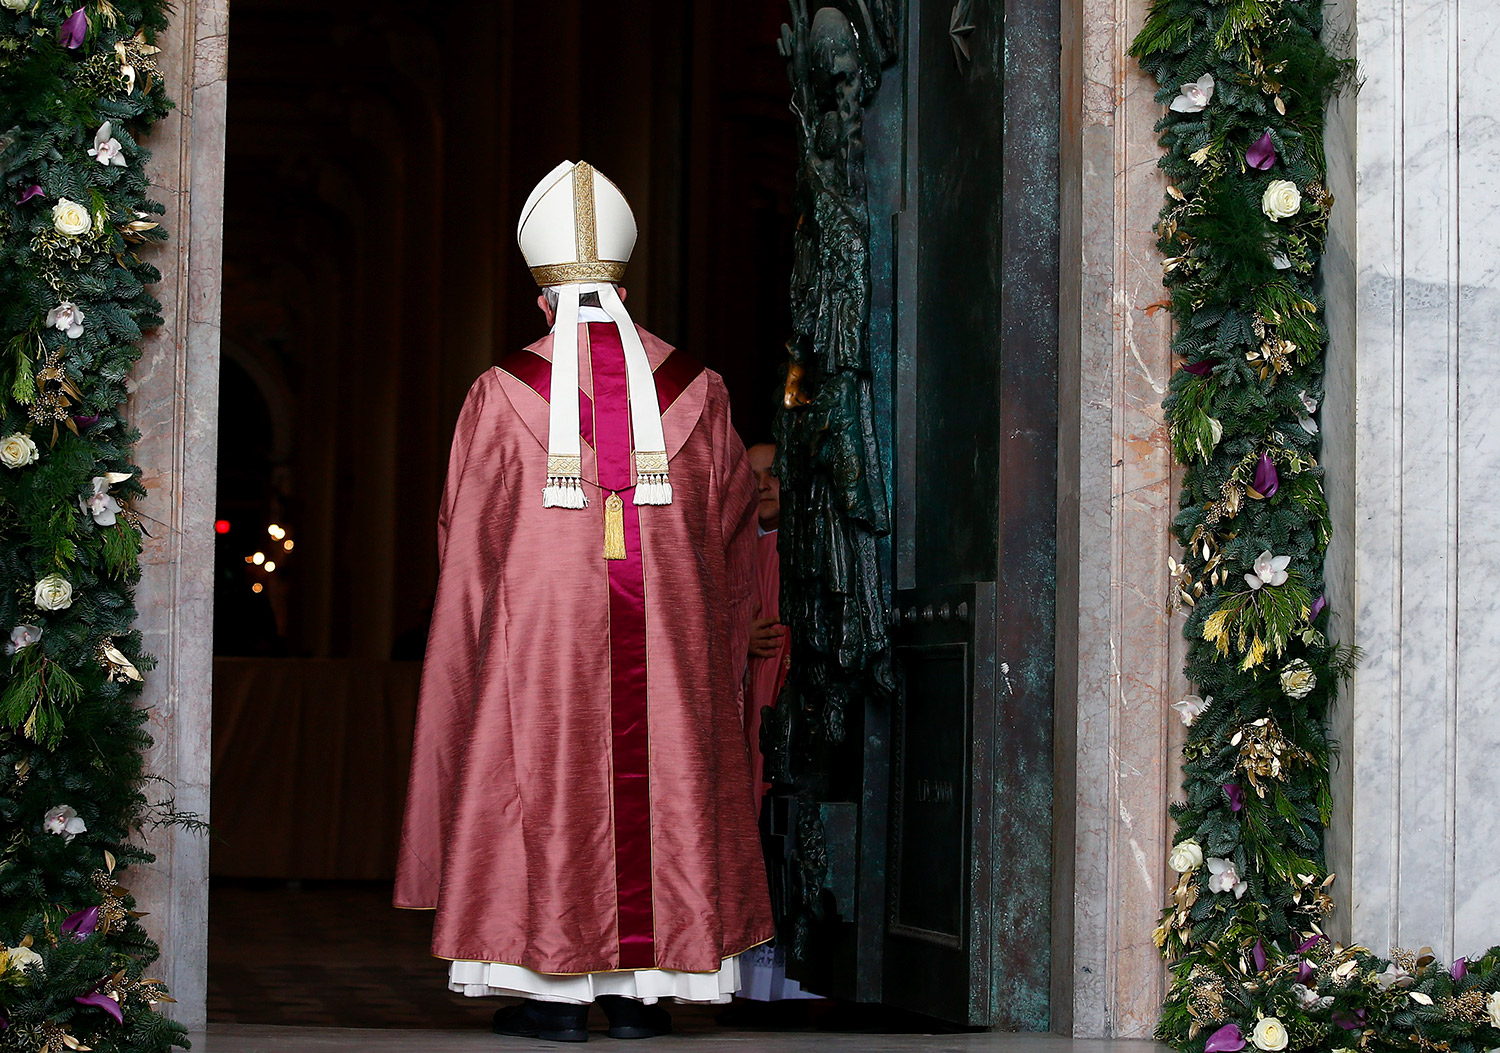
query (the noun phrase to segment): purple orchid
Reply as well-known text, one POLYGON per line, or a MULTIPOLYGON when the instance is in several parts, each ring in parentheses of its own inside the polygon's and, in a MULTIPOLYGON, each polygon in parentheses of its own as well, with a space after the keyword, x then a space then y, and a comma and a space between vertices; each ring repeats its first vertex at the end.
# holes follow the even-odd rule
POLYGON ((1467 966, 1466 957, 1459 957, 1453 963, 1451 969, 1451 977, 1455 982, 1463 980, 1467 974, 1467 966))
POLYGON ((118 1023, 123 1023, 123 1012, 119 1003, 113 998, 96 988, 87 994, 75 997, 74 1001, 79 1004, 94 1006, 103 1010, 107 1013, 118 1023))
POLYGON ((1238 1025, 1230 1023, 1225 1025, 1214 1032, 1208 1039, 1205 1046, 1205 1053, 1237 1053, 1245 1047, 1246 1041, 1238 1025))
POLYGON ((17 204, 23 204, 32 199, 43 195, 43 191, 40 185, 32 184, 23 191, 17 201, 17 204))
POLYGON ((1274 164, 1277 158, 1270 132, 1268 130, 1246 151, 1246 163, 1252 168, 1259 170, 1269 170, 1274 164))
POLYGON ((1213 363, 1209 361, 1203 361, 1195 363, 1185 363, 1182 367, 1184 371, 1197 376, 1208 376, 1212 371, 1213 367, 1213 363))
POLYGON ((1319 933, 1310 937, 1297 948, 1298 953, 1305 953, 1327 939, 1326 935, 1319 933))
POLYGON ((1232 812, 1238 813, 1244 808, 1244 790, 1236 784, 1223 784, 1222 788, 1228 800, 1232 812))
POLYGON ((1313 965, 1304 958, 1299 962, 1297 974, 1297 982, 1306 985, 1315 973, 1315 969, 1313 965))
POLYGON ((1252 949, 1252 960, 1255 966, 1257 972, 1264 972, 1267 964, 1267 957, 1262 939, 1258 938, 1252 949))
POLYGON ((60 931, 81 940, 86 938, 96 930, 99 918, 99 908, 95 906, 74 913, 67 917, 60 926, 60 931))
POLYGON ((1269 453, 1262 453, 1257 464, 1252 488, 1263 497, 1268 499, 1276 494, 1279 488, 1279 477, 1269 453))
POLYGON ((1325 595, 1320 595, 1313 603, 1309 610, 1309 622, 1315 620, 1322 611, 1326 608, 1327 604, 1325 595))
POLYGON ((89 28, 85 8, 81 6, 62 24, 59 33, 59 40, 63 47, 70 49, 77 49, 85 42, 89 28))
POLYGON ((84 415, 79 415, 75 414, 72 418, 75 424, 82 430, 86 430, 97 424, 100 418, 100 414, 84 415))

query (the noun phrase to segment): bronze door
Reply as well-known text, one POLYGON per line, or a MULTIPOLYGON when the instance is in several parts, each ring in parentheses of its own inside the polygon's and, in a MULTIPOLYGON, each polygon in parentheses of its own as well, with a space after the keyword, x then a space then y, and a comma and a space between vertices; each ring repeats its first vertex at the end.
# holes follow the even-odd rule
POLYGON ((896 218, 894 576, 892 631, 897 690, 893 711, 883 1001, 969 1025, 1035 1030, 1048 1029, 1052 798, 1053 640, 1057 433, 1057 7, 1033 0, 910 0, 906 24, 903 207, 896 218))

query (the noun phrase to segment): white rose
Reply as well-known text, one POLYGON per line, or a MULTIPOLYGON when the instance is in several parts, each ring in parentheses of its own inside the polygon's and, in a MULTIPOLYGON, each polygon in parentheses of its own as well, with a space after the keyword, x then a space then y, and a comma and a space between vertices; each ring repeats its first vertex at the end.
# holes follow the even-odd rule
POLYGON ((25 624, 19 624, 13 628, 8 642, 5 649, 7 655, 12 655, 25 648, 36 644, 41 638, 43 630, 41 626, 25 624))
POLYGON ((20 468, 35 462, 39 456, 38 448, 30 437, 22 433, 14 433, 0 440, 0 463, 9 468, 20 468))
POLYGON ((66 805, 60 805, 48 810, 44 817, 44 829, 49 833, 64 836, 66 841, 70 842, 78 834, 86 831, 86 824, 77 814, 76 810, 66 805))
POLYGON ((42 966, 42 959, 40 955, 29 947, 19 946, 14 948, 10 948, 5 951, 10 967, 20 970, 34 965, 40 970, 42 966))
POLYGON ((1273 180, 1268 186, 1263 196, 1262 205, 1263 212, 1273 221, 1294 216, 1300 211, 1301 195, 1296 183, 1286 180, 1273 180))
POLYGON ((1294 699, 1305 698, 1316 686, 1316 676, 1310 665, 1302 659, 1292 659, 1282 670, 1279 675, 1280 684, 1285 694, 1294 699))
POLYGON ((41 609, 53 611, 65 609, 71 605, 73 588, 70 583, 59 574, 53 573, 37 581, 34 590, 34 603, 41 609))
POLYGON ((84 313, 73 303, 65 301, 49 311, 46 320, 46 325, 64 332, 71 339, 77 339, 83 332, 84 313))
POLYGON ((1485 1010, 1493 1027, 1500 1028, 1500 991, 1490 993, 1485 1010))
POLYGON ((1202 865, 1204 858, 1201 846, 1194 840, 1186 840, 1175 845, 1169 854, 1168 861, 1170 868, 1179 873, 1188 873, 1202 865))
POLYGON ((57 204, 53 206, 52 213, 55 228, 62 234, 74 236, 88 233, 93 225, 89 211, 83 206, 66 198, 60 198, 57 204))
POLYGON ((23 11, 31 4, 32 0, 0 0, 0 5, 13 11, 23 11))
POLYGON ((1257 1023, 1252 1035, 1252 1041, 1260 1050, 1275 1053, 1286 1049, 1289 1043, 1289 1036, 1286 1028, 1277 1017, 1264 1017, 1257 1023))

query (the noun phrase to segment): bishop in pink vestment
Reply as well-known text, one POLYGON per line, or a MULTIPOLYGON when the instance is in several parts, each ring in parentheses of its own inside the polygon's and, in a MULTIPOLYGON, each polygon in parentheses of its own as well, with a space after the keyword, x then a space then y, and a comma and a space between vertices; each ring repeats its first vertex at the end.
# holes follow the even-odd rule
POLYGON ((458 420, 439 523, 440 579, 426 656, 395 895, 397 906, 436 909, 432 953, 447 959, 514 964, 544 975, 654 969, 707 972, 774 935, 744 739, 742 680, 755 601, 756 489, 720 377, 636 326, 652 369, 675 495, 667 505, 631 501, 631 428, 625 358, 615 324, 579 323, 577 344, 584 508, 544 507, 553 336, 505 359, 473 384, 458 420), (605 558, 609 515, 623 531, 623 558, 605 558))

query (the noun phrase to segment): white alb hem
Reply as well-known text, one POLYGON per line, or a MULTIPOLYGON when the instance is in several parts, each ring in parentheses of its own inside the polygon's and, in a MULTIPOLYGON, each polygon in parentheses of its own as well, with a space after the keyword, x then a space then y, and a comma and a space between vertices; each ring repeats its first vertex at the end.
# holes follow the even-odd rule
POLYGON ((472 997, 489 996, 519 997, 575 1004, 589 1004, 601 995, 617 995, 652 1004, 660 999, 669 998, 682 1002, 721 1004, 729 1002, 740 985, 740 960, 737 956, 724 959, 718 972, 699 973, 660 969, 597 972, 577 975, 543 974, 512 964, 459 960, 450 963, 449 986, 452 991, 472 997))

